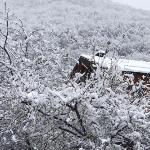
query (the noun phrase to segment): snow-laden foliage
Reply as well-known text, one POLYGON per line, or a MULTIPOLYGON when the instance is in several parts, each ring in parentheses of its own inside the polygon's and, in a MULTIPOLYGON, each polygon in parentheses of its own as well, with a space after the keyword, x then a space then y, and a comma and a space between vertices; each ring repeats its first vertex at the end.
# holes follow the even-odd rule
MULTIPOLYGON (((140 57, 148 61, 149 57, 148 58, 150 46, 149 39, 150 31, 149 27, 150 13, 145 11, 136 10, 126 7, 121 6, 113 3, 109 0, 85 0, 67 0, 35 0, 37 1, 29 0, 17 0, 8 0, 8 5, 17 15, 24 22, 24 26, 30 31, 32 32, 32 28, 37 28, 44 29, 51 34, 52 30, 55 34, 55 35, 59 36, 60 44, 66 51, 70 51, 72 57, 75 52, 77 57, 81 52, 85 52, 92 53, 93 49, 95 50, 102 49, 106 49, 107 41, 110 40, 112 44, 109 48, 111 52, 114 51, 121 56, 125 57, 126 56, 130 57, 134 56, 134 59, 138 59, 140 55, 140 57)), ((1 4, 0 8, 4 8, 1 4)))
MULTIPOLYGON (((134 22, 125 23, 117 20, 115 23, 109 20, 111 17, 109 11, 98 19, 96 13, 105 12, 94 7, 99 4, 98 0, 94 3, 90 0, 86 3, 72 0, 69 2, 65 0, 61 2, 61 9, 63 12, 60 16, 60 5, 56 5, 59 1, 53 3, 53 5, 59 9, 52 13, 59 13, 60 18, 54 18, 59 22, 55 22, 57 30, 53 29, 42 28, 41 26, 30 29, 26 29, 23 22, 19 20, 6 9, 0 16, 0 96, 0 148, 3 150, 15 149, 16 150, 24 149, 31 150, 85 150, 119 150, 123 149, 132 150, 145 150, 150 148, 150 108, 149 95, 143 96, 137 94, 133 96, 128 95, 127 87, 128 83, 123 80, 122 76, 113 67, 108 72, 99 68, 91 76, 91 78, 84 83, 77 84, 76 81, 81 74, 77 74, 75 79, 70 80, 69 75, 81 52, 90 53, 94 53, 100 49, 109 50, 108 55, 114 55, 115 58, 118 55, 133 57, 132 53, 136 58, 149 59, 149 46, 148 40, 149 34, 149 28, 142 19, 140 24, 137 20, 141 17, 146 16, 149 18, 148 14, 144 14, 137 12, 138 15, 134 22), (81 6, 83 7, 79 16, 85 16, 81 22, 73 23, 74 26, 68 27, 67 23, 70 25, 69 17, 64 19, 69 21, 64 23, 64 28, 60 29, 62 27, 59 23, 63 17, 65 11, 72 13, 66 13, 72 17, 73 9, 75 15, 81 6), (101 19, 108 14, 108 20, 100 24, 101 19), (93 19, 94 17, 94 22, 86 21, 87 17, 93 19), (144 58, 144 52, 148 56, 144 58), (111 44, 106 44, 109 40, 111 44), (141 55, 138 51, 143 52, 141 55), (65 9, 69 6, 68 10, 65 9)), ((115 14, 117 13, 112 6, 113 4, 103 1, 102 6, 108 9, 113 9, 115 14)), ((122 6, 116 6, 117 10, 122 6)))

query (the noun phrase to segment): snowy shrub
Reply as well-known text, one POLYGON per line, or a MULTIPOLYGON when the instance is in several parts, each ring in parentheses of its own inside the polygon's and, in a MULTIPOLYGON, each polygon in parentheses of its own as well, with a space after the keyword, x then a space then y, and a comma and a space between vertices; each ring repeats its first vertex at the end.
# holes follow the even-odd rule
MULTIPOLYGON (((0 51, 0 119, 1 123, 0 130, 0 146, 2 150, 7 150, 11 149, 18 150, 49 150, 114 150, 148 150, 150 145, 150 125, 149 121, 150 117, 150 108, 149 95, 139 97, 139 95, 132 97, 127 94, 127 84, 120 75, 114 68, 107 72, 99 68, 92 74, 91 78, 84 83, 77 84, 74 79, 70 81, 69 75, 81 52, 95 54, 99 49, 108 50, 108 54, 115 57, 126 56, 130 58, 134 55, 136 59, 149 59, 148 55, 149 44, 148 40, 149 34, 149 28, 146 27, 142 21, 141 25, 138 21, 124 23, 124 17, 119 21, 115 22, 111 21, 112 17, 111 13, 116 13, 113 8, 110 12, 105 12, 94 6, 102 4, 100 7, 112 8, 112 4, 107 4, 107 1, 100 3, 96 0, 93 4, 91 0, 87 3, 78 0, 74 6, 75 1, 71 0, 70 6, 67 10, 66 1, 61 1, 62 7, 52 13, 61 15, 56 21, 53 17, 52 22, 61 22, 64 14, 70 15, 71 19, 74 12, 80 16, 80 20, 74 23, 70 21, 64 21, 64 27, 58 23, 59 28, 56 30, 39 27, 35 27, 29 30, 24 26, 22 21, 19 20, 6 9, 4 13, 0 13, 0 51), (94 13, 93 9, 86 9, 89 4, 96 9, 94 13), (82 8, 79 12, 75 9, 82 6, 82 8), (94 21, 88 21, 90 17, 94 21), (100 21, 106 17, 104 22, 100 21), (70 13, 66 12, 69 8, 70 13), (99 16, 99 13, 104 15, 99 16)), ((31 5, 42 5, 42 1, 32 2, 31 5)), ((115 7, 119 11, 120 7, 115 7)), ((52 5, 56 7, 54 2, 52 5)), ((134 19, 139 19, 139 16, 134 19)))

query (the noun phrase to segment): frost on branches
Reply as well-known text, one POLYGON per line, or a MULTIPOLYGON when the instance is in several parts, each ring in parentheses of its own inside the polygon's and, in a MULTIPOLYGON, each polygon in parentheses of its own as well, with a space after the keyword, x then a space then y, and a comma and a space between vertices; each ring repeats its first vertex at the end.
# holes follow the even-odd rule
MULTIPOLYGON (((0 120, 1 124, 0 129, 0 146, 2 150, 16 149, 39 150, 123 150, 146 150, 150 149, 150 116, 149 107, 150 109, 149 95, 130 97, 127 93, 127 84, 119 74, 113 68, 107 72, 99 68, 92 74, 91 78, 84 83, 76 84, 76 79, 70 80, 69 75, 79 53, 83 49, 88 51, 91 48, 87 46, 93 44, 92 51, 96 50, 96 48, 100 48, 107 37, 108 33, 108 28, 96 34, 94 29, 81 30, 77 28, 75 31, 68 29, 64 29, 61 31, 52 30, 51 32, 40 28, 35 28, 30 31, 25 28, 22 22, 9 12, 7 10, 1 14, 0 35, 1 38, 0 45, 0 120), (96 41, 98 35, 101 41, 96 41), (101 46, 97 44, 101 42, 101 46), (107 36, 102 36, 103 33, 107 36)), ((112 44, 110 48, 113 51, 118 40, 112 38, 112 44)), ((127 42, 126 45, 119 45, 122 50, 127 46, 127 42)), ((109 28, 109 33, 112 34, 114 30, 109 28)), ((80 77, 79 73, 76 78, 80 77)), ((124 28, 128 28, 126 25, 124 28)), ((119 36, 114 33, 114 35, 119 36)))

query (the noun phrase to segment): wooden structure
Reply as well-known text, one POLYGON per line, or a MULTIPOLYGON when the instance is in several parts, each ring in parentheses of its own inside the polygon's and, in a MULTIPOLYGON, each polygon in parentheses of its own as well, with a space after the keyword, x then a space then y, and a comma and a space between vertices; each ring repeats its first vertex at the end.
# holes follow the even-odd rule
MULTIPOLYGON (((71 73, 70 78, 74 78, 75 74, 78 73, 80 73, 84 75, 80 78, 80 82, 85 82, 87 78, 90 78, 91 73, 95 71, 97 67, 103 68, 104 69, 109 70, 113 67, 111 66, 115 66, 115 69, 120 71, 124 77, 124 79, 128 79, 129 89, 130 90, 134 88, 132 87, 136 85, 140 86, 140 84, 145 85, 148 87, 150 87, 150 62, 133 60, 123 59, 116 59, 108 57, 107 57, 103 54, 96 54, 94 57, 89 55, 82 54, 79 59, 79 63, 76 64, 71 73), (132 74, 132 79, 131 77, 132 74)), ((78 81, 79 83, 79 80, 78 81)))
POLYGON ((97 69, 94 67, 93 66, 94 62, 83 56, 80 56, 79 61, 79 63, 76 63, 76 64, 71 73, 70 76, 71 79, 74 78, 76 73, 80 73, 83 74, 83 75, 80 80, 83 82, 86 82, 84 81, 88 78, 89 80, 91 73, 95 72, 93 71, 97 69))

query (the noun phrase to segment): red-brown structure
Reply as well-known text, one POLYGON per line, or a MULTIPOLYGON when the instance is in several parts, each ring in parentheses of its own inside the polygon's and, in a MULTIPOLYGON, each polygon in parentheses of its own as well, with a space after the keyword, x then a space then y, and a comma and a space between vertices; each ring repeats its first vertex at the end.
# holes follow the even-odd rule
POLYGON ((97 54, 97 55, 93 57, 89 55, 81 55, 79 59, 79 63, 76 64, 71 73, 70 78, 74 78, 74 77, 76 73, 80 73, 84 75, 77 81, 80 82, 86 82, 86 79, 90 78, 91 73, 95 71, 96 69, 96 67, 95 66, 107 69, 109 70, 112 66, 112 65, 116 65, 116 69, 120 70, 122 72, 122 76, 123 74, 125 80, 128 81, 129 86, 128 87, 129 91, 135 92, 135 87, 133 91, 133 86, 136 86, 138 91, 140 89, 140 85, 141 87, 147 89, 144 91, 147 91, 150 87, 150 62, 141 61, 122 59, 118 59, 118 60, 104 56, 104 54, 97 54), (132 79, 131 77, 132 74, 132 79))

